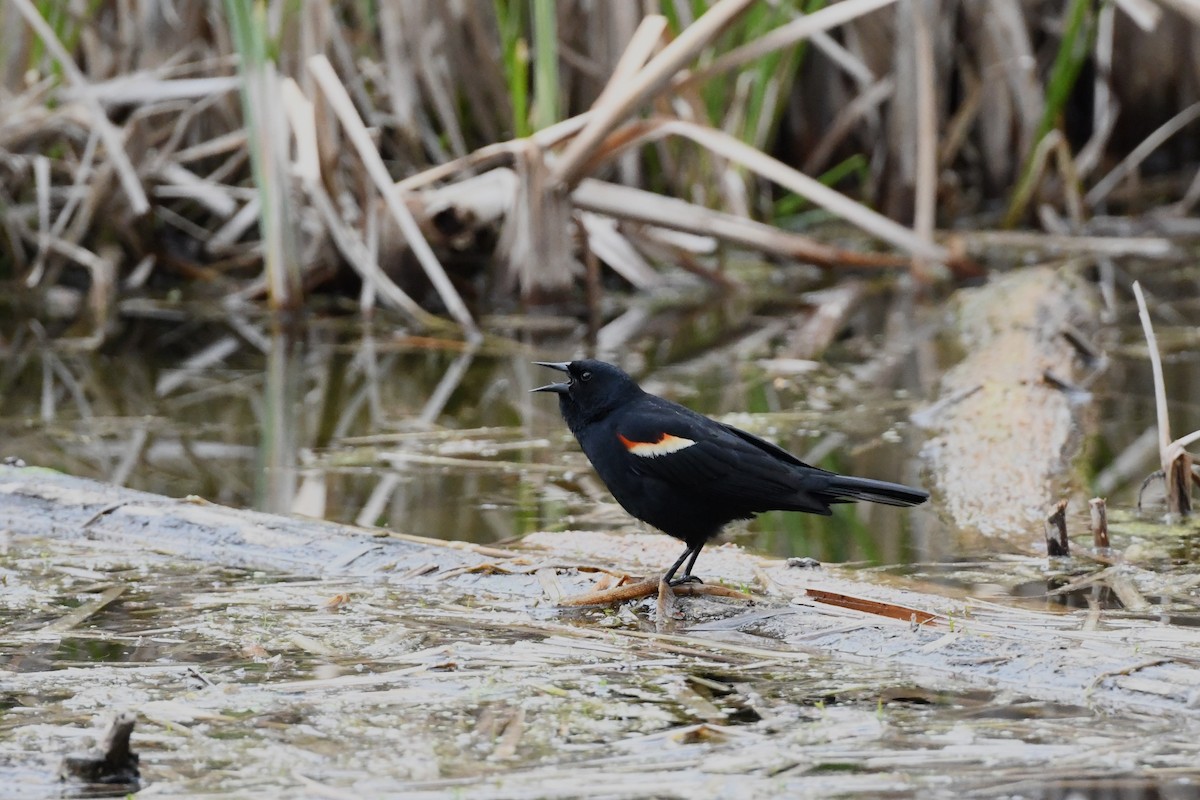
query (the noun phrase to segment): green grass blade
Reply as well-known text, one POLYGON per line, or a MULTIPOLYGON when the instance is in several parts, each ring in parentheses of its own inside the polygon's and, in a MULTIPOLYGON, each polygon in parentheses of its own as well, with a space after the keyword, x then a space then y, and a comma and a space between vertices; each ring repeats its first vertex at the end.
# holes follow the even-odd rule
POLYGON ((556 7, 555 0, 532 0, 533 4, 535 47, 535 72, 534 76, 535 100, 533 111, 533 128, 538 131, 559 121, 559 74, 556 7))

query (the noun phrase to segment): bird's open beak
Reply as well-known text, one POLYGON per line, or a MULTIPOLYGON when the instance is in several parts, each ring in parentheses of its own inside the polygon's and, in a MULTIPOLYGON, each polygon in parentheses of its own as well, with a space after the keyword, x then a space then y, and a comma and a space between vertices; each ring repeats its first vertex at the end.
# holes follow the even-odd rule
MULTIPOLYGON (((531 392, 551 392, 561 394, 567 393, 569 389, 569 383, 564 382, 562 383, 553 383, 540 387, 531 390, 531 392)), ((534 362, 535 364, 566 373, 570 362, 534 362)))

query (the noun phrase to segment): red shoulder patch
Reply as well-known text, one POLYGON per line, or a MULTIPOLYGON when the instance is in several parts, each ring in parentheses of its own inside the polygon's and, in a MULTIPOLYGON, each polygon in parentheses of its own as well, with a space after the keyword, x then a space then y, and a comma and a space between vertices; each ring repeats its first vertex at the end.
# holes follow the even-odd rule
POLYGON ((617 436, 629 452, 642 457, 655 457, 677 452, 697 443, 692 440, 663 432, 656 441, 648 442, 642 442, 631 440, 618 432, 617 436))

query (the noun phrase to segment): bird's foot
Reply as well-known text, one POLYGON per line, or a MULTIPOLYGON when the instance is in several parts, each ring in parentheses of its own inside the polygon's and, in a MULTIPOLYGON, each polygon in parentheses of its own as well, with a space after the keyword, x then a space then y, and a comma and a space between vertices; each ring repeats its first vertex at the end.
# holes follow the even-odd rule
POLYGON ((669 583, 670 586, 675 587, 690 584, 702 584, 704 583, 699 577, 690 574, 672 579, 669 583))

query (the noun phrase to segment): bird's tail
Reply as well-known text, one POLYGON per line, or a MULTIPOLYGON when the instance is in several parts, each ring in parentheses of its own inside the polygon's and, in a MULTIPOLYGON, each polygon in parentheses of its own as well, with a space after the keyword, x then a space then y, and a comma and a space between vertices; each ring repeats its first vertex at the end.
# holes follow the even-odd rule
POLYGON ((919 505, 929 499, 929 493, 924 490, 903 485, 879 480, 838 475, 830 476, 827 486, 820 491, 827 502, 837 503, 865 501, 903 507, 919 505))

